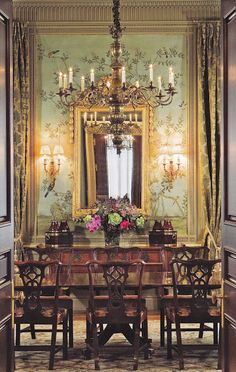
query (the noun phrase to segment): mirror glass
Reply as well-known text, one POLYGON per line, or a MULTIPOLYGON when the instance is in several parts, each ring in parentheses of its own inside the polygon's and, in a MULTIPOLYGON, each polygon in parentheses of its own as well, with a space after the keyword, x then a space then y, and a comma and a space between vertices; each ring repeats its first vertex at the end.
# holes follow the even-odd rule
POLYGON ((132 127, 132 139, 124 141, 125 146, 118 155, 117 150, 113 145, 112 139, 107 135, 105 121, 108 114, 104 109, 97 109, 88 113, 84 110, 79 108, 75 108, 74 125, 74 182, 73 205, 73 216, 77 217, 87 209, 91 209, 96 200, 104 200, 110 197, 116 198, 122 197, 127 194, 132 204, 143 210, 146 193, 145 183, 147 183, 147 177, 145 164, 148 154, 148 145, 147 136, 148 130, 147 109, 141 107, 134 112, 128 109, 126 111, 126 118, 134 123, 132 127))

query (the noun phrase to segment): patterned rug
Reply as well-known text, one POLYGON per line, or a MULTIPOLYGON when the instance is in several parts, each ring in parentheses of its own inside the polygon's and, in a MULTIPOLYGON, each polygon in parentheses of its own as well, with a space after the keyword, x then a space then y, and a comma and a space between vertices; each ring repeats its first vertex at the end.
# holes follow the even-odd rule
MULTIPOLYGON (((63 372, 75 372, 82 371, 89 372, 94 371, 94 365, 93 360, 85 360, 82 352, 85 346, 84 342, 85 334, 85 321, 74 321, 74 348, 69 350, 68 360, 62 360, 62 353, 58 352, 55 357, 54 371, 63 372)), ((173 353, 173 360, 167 360, 166 355, 166 349, 159 346, 159 320, 151 320, 149 323, 149 336, 152 340, 152 345, 154 352, 150 359, 144 361, 143 354, 140 355, 139 364, 139 371, 146 372, 174 372, 178 371, 178 361, 177 354, 173 353)), ((213 350, 211 351, 199 351, 195 350, 194 352, 186 352, 184 357, 185 367, 185 372, 211 372, 216 371, 217 365, 217 352, 213 350)), ((16 352, 16 372, 43 372, 48 371, 49 352, 16 352)), ((110 350, 105 354, 101 355, 100 360, 100 365, 101 371, 111 372, 127 372, 133 369, 132 355, 126 351, 122 355, 110 350)), ((212 342, 212 332, 205 332, 203 339, 198 339, 196 332, 185 332, 183 338, 185 343, 208 343, 212 342)), ((49 333, 37 333, 37 340, 31 340, 30 335, 26 333, 22 335, 22 343, 37 343, 44 342, 50 338, 49 333)), ((124 343, 123 335, 114 335, 109 342, 124 343)), ((58 334, 58 344, 61 339, 61 331, 58 334)), ((175 342, 175 337, 172 338, 175 342)))

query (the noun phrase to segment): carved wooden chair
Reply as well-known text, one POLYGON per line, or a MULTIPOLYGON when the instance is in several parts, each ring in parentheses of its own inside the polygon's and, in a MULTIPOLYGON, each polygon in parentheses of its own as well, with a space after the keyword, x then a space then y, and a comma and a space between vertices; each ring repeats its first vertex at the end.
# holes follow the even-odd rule
MULTIPOLYGON (((205 246, 184 246, 176 248, 170 247, 163 247, 161 250, 161 257, 164 271, 171 273, 171 261, 174 259, 178 259, 188 261, 197 258, 208 258, 209 248, 205 246)), ((160 346, 165 346, 165 333, 167 329, 166 327, 165 314, 165 309, 166 305, 173 301, 173 294, 169 292, 167 288, 164 288, 164 292, 160 299, 160 346)), ((206 331, 213 331, 215 330, 207 326, 202 323, 198 329, 199 331, 199 338, 203 338, 203 332, 206 331)), ((186 277, 185 272, 181 272, 178 278, 179 282, 178 284, 187 284, 188 278, 186 277)), ((188 297, 189 292, 189 288, 182 288, 179 292, 182 296, 183 299, 188 297)), ((196 328, 186 329, 186 331, 194 330, 195 332, 196 328)))
POLYGON ((141 259, 142 251, 139 247, 134 247, 126 248, 118 246, 114 246, 114 247, 105 248, 101 247, 95 248, 93 250, 93 259, 96 260, 103 261, 105 257, 106 262, 107 261, 114 260, 118 259, 119 260, 131 261, 137 259, 141 259))
POLYGON ((66 308, 59 308, 58 295, 58 289, 60 265, 57 261, 44 262, 40 261, 30 261, 26 262, 16 262, 15 264, 19 270, 19 275, 22 281, 23 285, 21 296, 15 300, 15 309, 14 320, 16 327, 16 336, 15 351, 33 351, 46 350, 50 351, 49 366, 49 370, 53 370, 55 353, 62 349, 63 353, 63 359, 67 359, 67 330, 68 314, 66 308), (21 324, 40 325, 51 325, 51 345, 21 345, 20 334, 21 336, 20 328, 21 324), (41 298, 42 285, 44 280, 48 274, 48 270, 53 269, 55 269, 54 296, 50 299, 50 304, 46 304, 41 298), (56 345, 57 328, 59 323, 62 323, 63 329, 63 336, 62 345, 56 345))
MULTIPOLYGON (((220 323, 220 308, 212 300, 210 293, 211 288, 209 281, 213 272, 214 266, 220 262, 220 260, 213 260, 197 259, 185 261, 183 260, 174 259, 171 263, 172 271, 173 285, 174 303, 166 306, 167 328, 167 357, 172 358, 172 349, 177 351, 179 358, 179 369, 184 369, 183 348, 191 349, 192 348, 216 348, 219 344, 215 345, 215 334, 213 344, 209 345, 203 344, 199 345, 182 345, 182 331, 181 324, 204 323, 212 323, 215 332, 218 332, 218 326, 220 323), (183 275, 188 279, 188 286, 190 289, 190 297, 185 301, 179 293, 180 288, 179 277, 183 275), (172 324, 175 324, 177 344, 172 344, 172 324)), ((218 362, 218 368, 220 363, 218 362)))
MULTIPOLYGON (((89 303, 86 315, 86 334, 87 356, 90 356, 92 351, 94 355, 95 369, 100 369, 99 362, 99 354, 104 348, 104 346, 113 333, 123 333, 130 343, 133 354, 134 361, 133 368, 134 370, 138 369, 139 352, 143 349, 145 358, 147 358, 150 344, 148 337, 147 310, 142 300, 141 293, 142 289, 143 261, 139 260, 132 261, 121 261, 115 260, 106 262, 92 261, 87 263, 89 275, 89 303), (96 270, 101 269, 104 277, 104 285, 107 289, 107 296, 96 296, 96 270), (137 283, 136 291, 132 294, 126 294, 126 284, 132 269, 134 266, 137 283), (107 325, 102 332, 98 332, 98 324, 107 325)), ((119 346, 113 344, 113 348, 119 349, 119 346)), ((134 275, 134 270, 131 274, 134 275)))
MULTIPOLYGON (((34 260, 37 261, 46 261, 56 260, 62 262, 63 258, 63 255, 67 250, 71 252, 71 248, 65 248, 61 249, 52 247, 41 247, 40 245, 36 247, 31 247, 23 250, 23 260, 26 261, 34 260)), ((70 296, 68 292, 64 293, 64 292, 60 287, 58 298, 59 307, 67 309, 68 315, 68 335, 69 347, 73 349, 73 338, 74 340, 73 331, 73 300, 70 296)), ((45 303, 49 305, 52 299, 50 298, 52 294, 48 289, 43 289, 42 292, 41 301, 45 301, 45 303)), ((67 271, 67 275, 70 275, 70 263, 67 265, 61 265, 59 281, 61 283, 62 272, 67 271)), ((35 329, 33 324, 30 325, 31 331, 31 335, 35 340, 36 336, 37 329, 35 329)), ((30 329, 27 327, 19 330, 21 333, 26 332, 30 329)), ((59 328, 58 331, 61 332, 63 328, 59 328)), ((54 275, 53 271, 51 275, 54 275)), ((55 269, 52 268, 51 271, 55 269)), ((44 330, 47 332, 47 329, 44 330)))

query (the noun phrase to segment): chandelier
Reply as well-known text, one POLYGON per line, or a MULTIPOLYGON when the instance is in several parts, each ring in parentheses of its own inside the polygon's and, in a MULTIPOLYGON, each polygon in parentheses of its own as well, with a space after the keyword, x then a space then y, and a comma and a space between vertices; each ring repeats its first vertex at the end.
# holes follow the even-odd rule
POLYGON ((155 86, 153 78, 154 74, 153 65, 149 65, 149 84, 146 86, 141 86, 138 81, 130 85, 126 81, 126 70, 121 61, 122 52, 121 41, 122 33, 123 29, 120 24, 120 0, 113 0, 113 5, 112 9, 113 15, 113 24, 110 28, 110 33, 112 37, 113 41, 111 45, 111 75, 102 78, 95 82, 95 71, 91 68, 90 75, 90 82, 87 84, 83 75, 81 78, 80 85, 80 89, 76 90, 73 85, 73 68, 69 69, 68 78, 67 74, 59 73, 59 90, 58 94, 63 104, 69 107, 80 107, 94 113, 94 120, 88 120, 87 112, 84 112, 83 123, 85 127, 93 125, 101 133, 108 134, 119 155, 123 147, 130 146, 133 128, 137 127, 137 121, 129 120, 124 110, 127 107, 135 111, 138 106, 148 105, 153 108, 160 106, 166 106, 171 103, 176 92, 174 84, 174 73, 172 67, 169 68, 169 78, 168 85, 166 89, 162 86, 162 78, 159 76, 157 80, 157 86, 155 86), (109 115, 101 120, 97 120, 96 107, 107 107, 109 115))

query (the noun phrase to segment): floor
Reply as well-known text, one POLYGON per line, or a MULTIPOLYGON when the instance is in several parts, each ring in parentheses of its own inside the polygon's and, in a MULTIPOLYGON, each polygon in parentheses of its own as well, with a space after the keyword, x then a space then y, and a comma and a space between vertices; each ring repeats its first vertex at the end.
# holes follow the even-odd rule
MULTIPOLYGON (((54 369, 58 372, 75 372, 84 371, 89 372, 94 371, 94 365, 93 360, 85 360, 83 354, 85 331, 85 320, 84 315, 76 315, 74 325, 74 348, 69 350, 69 357, 67 361, 62 360, 60 351, 56 356, 54 369)), ((166 349, 159 346, 159 320, 157 315, 151 314, 149 317, 149 337, 152 338, 152 345, 154 352, 151 358, 147 360, 143 360, 143 355, 140 354, 139 371, 146 372, 173 372, 178 371, 178 362, 177 355, 173 354, 173 360, 167 360, 166 355, 166 349)), ((216 371, 217 361, 217 351, 194 351, 194 354, 187 354, 185 358, 185 372, 211 372, 216 371)), ((48 352, 16 352, 16 372, 33 372, 31 371, 43 372, 48 371, 48 352)), ((101 371, 111 372, 123 372, 132 371, 132 358, 131 354, 126 352, 119 354, 110 351, 100 357, 100 361, 101 371)), ((197 334, 193 332, 184 334, 184 339, 188 342, 206 343, 211 342, 212 338, 211 333, 205 333, 203 340, 198 339, 197 334)), ((37 344, 50 338, 48 333, 37 334, 37 344)), ((121 335, 114 335, 111 342, 123 343, 124 341, 121 335)), ((25 333, 22 337, 22 341, 32 343, 31 337, 25 333)), ((58 340, 60 343, 61 334, 59 334, 58 340)))

